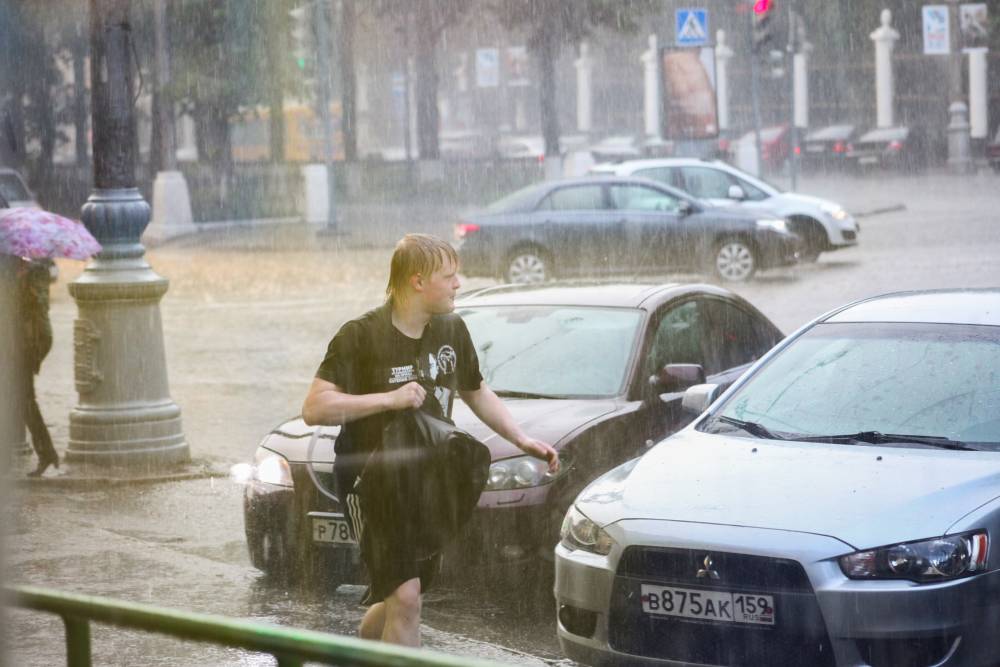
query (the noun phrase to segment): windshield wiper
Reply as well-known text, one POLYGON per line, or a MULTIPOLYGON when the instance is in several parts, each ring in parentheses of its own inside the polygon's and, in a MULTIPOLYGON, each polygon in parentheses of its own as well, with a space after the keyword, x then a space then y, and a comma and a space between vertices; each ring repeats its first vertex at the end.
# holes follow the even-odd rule
POLYGON ((498 389, 494 389, 494 393, 498 396, 504 398, 542 399, 560 399, 565 398, 562 396, 552 395, 521 391, 498 389))
POLYGON ((862 431, 851 434, 804 436, 796 439, 807 442, 819 442, 835 444, 846 443, 893 444, 918 444, 943 449, 965 451, 980 451, 964 443, 944 437, 903 434, 884 433, 877 431, 862 431))
POLYGON ((778 440, 786 440, 787 438, 777 435, 759 423, 741 420, 725 416, 718 416, 717 420, 740 429, 758 438, 778 440))

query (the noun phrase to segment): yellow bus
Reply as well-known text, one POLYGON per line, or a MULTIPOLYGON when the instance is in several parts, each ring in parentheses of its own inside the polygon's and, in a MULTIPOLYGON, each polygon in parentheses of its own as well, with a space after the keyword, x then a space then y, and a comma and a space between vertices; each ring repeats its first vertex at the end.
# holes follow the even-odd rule
MULTIPOLYGON (((300 104, 286 104, 284 108, 284 118, 285 136, 284 140, 285 162, 324 162, 323 137, 321 121, 313 106, 300 104)), ((232 155, 235 162, 257 162, 270 160, 270 109, 266 107, 251 107, 242 111, 239 117, 231 122, 232 155)), ((330 106, 334 160, 343 160, 343 137, 341 129, 341 106, 339 101, 334 101, 330 106)))

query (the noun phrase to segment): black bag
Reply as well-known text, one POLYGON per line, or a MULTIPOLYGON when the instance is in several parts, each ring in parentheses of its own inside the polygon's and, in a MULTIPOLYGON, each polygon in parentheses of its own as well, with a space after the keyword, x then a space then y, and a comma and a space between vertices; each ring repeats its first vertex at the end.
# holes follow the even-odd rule
POLYGON ((487 480, 491 457, 489 450, 485 445, 443 417, 434 416, 423 410, 410 409, 402 412, 385 427, 381 447, 372 453, 356 485, 364 514, 366 531, 373 531, 379 541, 395 544, 421 559, 437 553, 458 534, 471 515, 487 480))

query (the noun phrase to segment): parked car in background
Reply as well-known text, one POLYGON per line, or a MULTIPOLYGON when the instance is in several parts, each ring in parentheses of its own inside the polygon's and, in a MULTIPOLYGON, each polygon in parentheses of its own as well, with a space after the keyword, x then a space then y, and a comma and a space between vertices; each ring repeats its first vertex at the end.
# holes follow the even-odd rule
POLYGON ((644 157, 660 157, 672 155, 676 146, 673 141, 660 139, 650 140, 634 135, 616 135, 606 137, 587 147, 596 162, 629 160, 644 157))
POLYGON ((992 141, 987 144, 986 151, 987 160, 996 172, 1000 172, 1000 127, 999 125, 997 131, 992 141))
POLYGON ((899 126, 899 127, 875 129, 865 133, 849 145, 847 157, 853 167, 860 170, 868 168, 880 168, 904 171, 918 170, 929 166, 933 159, 933 150, 927 133, 923 128, 917 127, 899 126))
POLYGON ((540 136, 508 136, 500 139, 497 144, 497 152, 501 158, 523 159, 525 158, 538 160, 540 162, 544 160, 545 154, 545 146, 544 139, 540 136))
MULTIPOLYGON (((760 148, 761 172, 772 173, 781 171, 784 167, 789 155, 790 147, 788 125, 777 125, 761 128, 760 133, 760 148)), ((737 141, 738 145, 753 146, 756 141, 756 133, 753 129, 742 135, 737 141)), ((739 149, 735 147, 734 152, 739 149)))
POLYGON ((681 191, 651 180, 636 178, 594 177, 547 182, 527 187, 490 205, 485 211, 465 217, 455 228, 462 270, 468 276, 495 276, 514 283, 538 283, 558 277, 647 274, 681 270, 708 270, 727 281, 747 281, 757 270, 796 263, 799 241, 783 219, 772 214, 708 206, 681 191))
POLYGON ((3 167, 0 167, 0 195, 7 203, 11 208, 20 207, 26 207, 41 208, 22 177, 15 169, 3 167))
MULTIPOLYGON (((539 572, 538 558, 551 561, 562 518, 577 493, 595 477, 646 450, 646 446, 683 426, 690 418, 680 408, 680 389, 693 381, 729 384, 783 337, 779 330, 753 306, 727 290, 707 285, 599 284, 594 283, 491 287, 460 298, 455 309, 467 324, 484 377, 526 431, 552 444, 560 453, 561 469, 549 476, 545 463, 529 457, 481 423, 462 401, 455 402, 453 420, 488 446, 493 457, 488 482, 466 531, 455 543, 455 553, 446 553, 445 564, 462 569, 480 565, 515 572, 523 585, 524 571, 539 572)), ((278 426, 259 443, 245 489, 244 513, 247 541, 253 565, 278 577, 304 575, 333 584, 359 581, 358 553, 332 484, 333 444, 340 427, 308 427, 297 417, 278 426)))
POLYGON ((1000 637, 991 630, 1000 614, 1000 551, 995 546, 1000 527, 1000 289, 896 293, 859 302, 824 315, 775 347, 714 403, 715 388, 705 385, 688 389, 683 400, 694 413, 713 403, 691 426, 587 486, 567 514, 555 556, 559 643, 572 659, 589 664, 809 665, 813 666, 994 665, 1000 653, 1000 637))
POLYGON ((843 169, 846 165, 846 160, 849 144, 857 136, 856 126, 852 124, 834 124, 806 133, 801 145, 800 162, 804 169, 843 169))
MULTIPOLYGON (((15 208, 23 207, 41 208, 24 180, 18 172, 11 168, 0 167, 0 208, 5 207, 15 208)), ((43 264, 47 268, 51 282, 58 280, 59 269, 52 258, 41 258, 34 261, 43 264)))
POLYGON ((782 191, 769 183, 723 162, 685 158, 664 158, 648 160, 635 160, 614 164, 597 165, 591 169, 591 174, 640 177, 649 178, 679 189, 704 202, 719 206, 737 206, 753 215, 773 215, 787 219, 790 228, 803 239, 799 257, 804 261, 814 261, 820 253, 852 246, 858 243, 859 224, 843 207, 835 202, 801 194, 782 191))

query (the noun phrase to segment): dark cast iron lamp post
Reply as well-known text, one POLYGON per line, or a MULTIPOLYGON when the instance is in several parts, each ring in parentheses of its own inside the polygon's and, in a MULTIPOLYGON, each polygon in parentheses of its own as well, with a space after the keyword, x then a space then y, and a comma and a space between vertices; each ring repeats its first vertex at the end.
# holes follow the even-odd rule
POLYGON ((159 301, 168 289, 168 280, 155 273, 144 258, 145 249, 139 240, 150 219, 150 208, 136 187, 133 130, 133 93, 130 78, 133 49, 129 16, 130 0, 90 0, 91 60, 94 189, 82 210, 82 221, 104 248, 90 263, 80 277, 68 286, 80 312, 74 324, 74 370, 79 402, 70 414, 70 433, 66 460, 77 465, 118 466, 146 471, 175 465, 190 460, 189 448, 182 431, 180 409, 169 396, 159 301))

